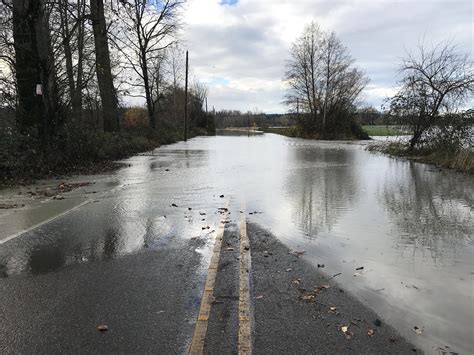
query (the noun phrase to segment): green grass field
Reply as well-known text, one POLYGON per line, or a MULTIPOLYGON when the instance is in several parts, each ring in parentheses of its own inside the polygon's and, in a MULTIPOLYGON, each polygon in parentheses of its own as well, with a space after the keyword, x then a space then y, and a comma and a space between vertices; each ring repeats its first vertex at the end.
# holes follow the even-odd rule
POLYGON ((398 127, 394 126, 376 125, 363 125, 362 127, 364 131, 365 131, 371 136, 395 136, 404 134, 402 133, 398 127))

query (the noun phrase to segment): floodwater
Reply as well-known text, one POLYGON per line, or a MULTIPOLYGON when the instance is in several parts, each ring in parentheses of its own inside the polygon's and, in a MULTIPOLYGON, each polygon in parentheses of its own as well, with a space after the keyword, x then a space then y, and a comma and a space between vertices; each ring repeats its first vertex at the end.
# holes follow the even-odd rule
POLYGON ((159 148, 152 153, 131 158, 125 162, 131 165, 118 171, 114 177, 119 188, 95 201, 34 231, 39 237, 31 238, 32 231, 0 245, 0 278, 25 273, 33 275, 53 271, 73 263, 91 262, 98 259, 115 258, 147 248, 163 248, 181 239, 188 239, 209 231, 201 229, 207 225, 213 230, 218 219, 216 209, 229 203, 237 212, 244 203, 249 221, 255 222, 272 232, 284 243, 294 249, 307 251, 305 255, 314 264, 324 264, 322 271, 335 277, 342 287, 370 306, 401 333, 429 353, 455 352, 474 353, 474 239, 474 179, 470 176, 367 152, 360 143, 322 142, 289 138, 271 134, 266 135, 199 137, 191 140, 159 148), (423 329, 421 334, 415 334, 413 326, 423 329))

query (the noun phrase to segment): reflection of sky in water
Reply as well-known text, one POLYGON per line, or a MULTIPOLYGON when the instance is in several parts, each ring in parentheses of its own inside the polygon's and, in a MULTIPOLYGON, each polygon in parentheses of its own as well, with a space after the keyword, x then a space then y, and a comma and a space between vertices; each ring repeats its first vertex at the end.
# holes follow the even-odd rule
POLYGON ((150 248, 171 248, 185 239, 200 237, 209 244, 219 217, 216 210, 229 200, 232 212, 229 218, 237 220, 241 202, 246 201, 248 212, 259 211, 263 213, 248 217, 274 232, 280 239, 291 247, 306 250, 308 258, 315 263, 324 263, 327 274, 343 273, 336 280, 374 308, 405 335, 431 352, 433 346, 448 345, 454 349, 472 353, 473 303, 473 219, 474 183, 471 176, 459 174, 365 152, 361 146, 334 142, 318 142, 265 135, 261 136, 204 137, 160 148, 153 154, 134 157, 128 160, 131 166, 118 172, 116 176, 122 188, 111 194, 37 230, 0 246, 0 275, 48 272, 69 264, 123 256, 150 248), (425 328, 425 332, 414 340, 413 325, 425 328), (360 275, 354 277, 355 267, 365 266, 360 275))

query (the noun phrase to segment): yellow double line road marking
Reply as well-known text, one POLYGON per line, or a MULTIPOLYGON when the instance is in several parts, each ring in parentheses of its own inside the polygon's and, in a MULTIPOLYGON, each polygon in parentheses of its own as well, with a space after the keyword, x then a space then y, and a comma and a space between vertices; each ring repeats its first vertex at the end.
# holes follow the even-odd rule
MULTIPOLYGON (((249 279, 250 269, 250 247, 247 234, 245 210, 243 205, 241 210, 240 227, 240 238, 239 279, 239 321, 238 344, 238 354, 252 354, 252 342, 251 335, 252 323, 250 307, 250 283, 249 279)), ((203 354, 204 345, 208 326, 208 322, 212 306, 214 287, 216 280, 224 232, 226 223, 225 222, 227 215, 227 211, 223 216, 217 235, 209 268, 197 321, 189 353, 193 355, 198 355, 203 354)))
POLYGON ((246 224, 245 208, 242 204, 240 224, 240 257, 239 280, 239 322, 238 345, 238 354, 251 354, 252 350, 251 337, 251 332, 252 324, 250 308, 250 284, 249 280, 250 268, 250 245, 248 240, 246 224))
POLYGON ((226 223, 225 223, 228 213, 227 210, 222 217, 219 227, 212 255, 208 271, 208 273, 202 298, 199 312, 194 334, 189 353, 193 355, 202 354, 207 331, 209 315, 210 315, 211 307, 213 299, 213 292, 217 274, 223 237, 226 223))

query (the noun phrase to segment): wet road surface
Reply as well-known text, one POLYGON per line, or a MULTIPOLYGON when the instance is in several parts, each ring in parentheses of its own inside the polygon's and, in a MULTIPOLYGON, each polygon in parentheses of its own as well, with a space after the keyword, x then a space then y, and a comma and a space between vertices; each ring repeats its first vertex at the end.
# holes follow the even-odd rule
POLYGON ((325 264, 323 271, 329 275, 343 273, 336 279, 344 289, 353 293, 405 336, 428 352, 437 353, 439 347, 472 354, 474 245, 472 238, 474 189, 473 177, 365 152, 360 145, 331 142, 316 142, 269 135, 255 136, 205 137, 160 148, 153 153, 134 157, 126 161, 130 165, 113 175, 114 193, 105 194, 69 213, 0 245, 0 273, 2 350, 25 351, 32 346, 46 351, 48 344, 63 344, 68 349, 127 350, 132 337, 148 351, 160 344, 164 349, 185 350, 190 343, 214 239, 220 216, 217 209, 229 203, 233 212, 230 217, 235 223, 241 201, 247 203, 248 220, 268 229, 290 248, 306 250, 305 258, 314 264, 325 264), (94 327, 107 322, 110 328, 105 339, 94 327), (86 343, 65 338, 72 333, 83 334, 86 343), (166 317, 167 328, 160 327, 159 317, 166 317), (412 331, 414 326, 424 329, 419 336, 412 331))

